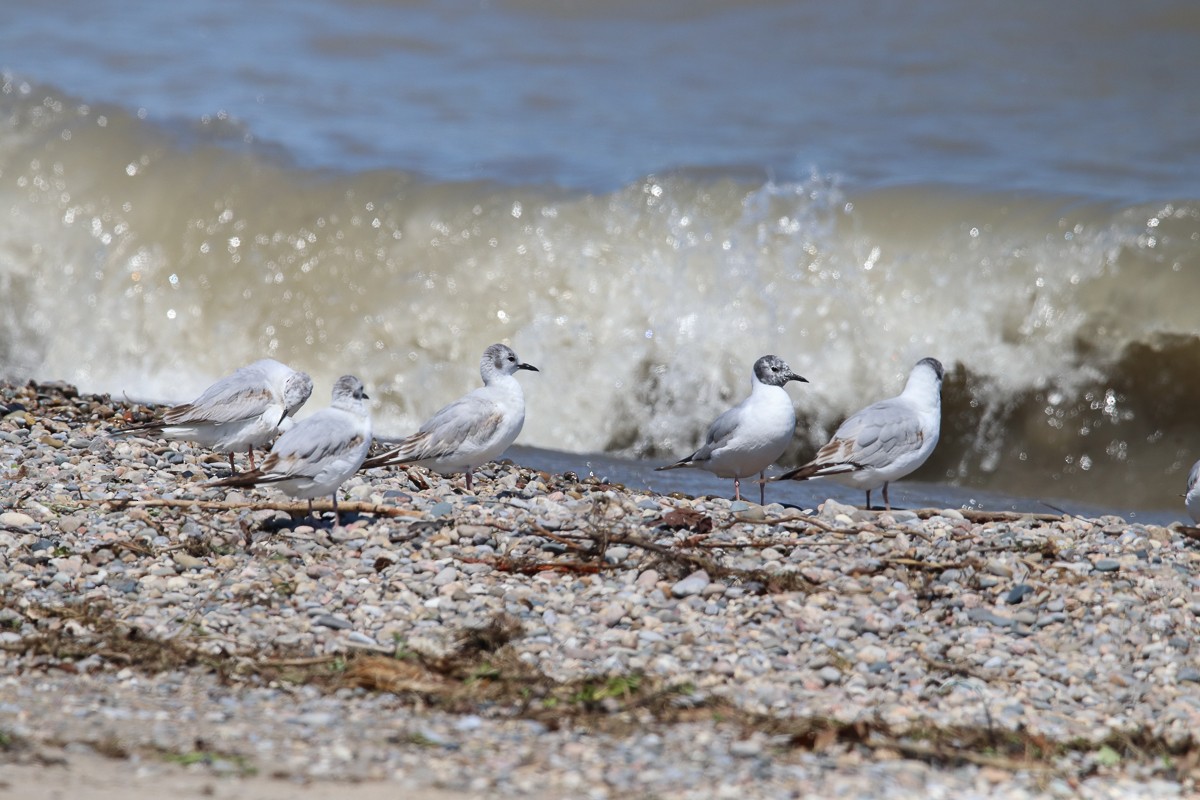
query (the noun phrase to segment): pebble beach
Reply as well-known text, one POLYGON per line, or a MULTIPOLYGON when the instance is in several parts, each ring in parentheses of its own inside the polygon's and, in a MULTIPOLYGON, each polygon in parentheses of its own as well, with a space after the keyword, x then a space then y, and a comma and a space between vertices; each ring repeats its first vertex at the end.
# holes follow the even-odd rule
POLYGON ((35 797, 118 781, 126 796, 158 796, 176 780, 178 797, 375 796, 578 798, 1190 797, 1200 789, 1200 532, 1118 519, 933 509, 867 511, 829 501, 814 509, 657 494, 573 473, 549 474, 502 462, 476 472, 475 490, 416 468, 361 471, 341 488, 342 526, 304 516, 304 506, 267 489, 228 491, 207 484, 229 472, 227 459, 183 443, 107 436, 109 430, 152 419, 155 409, 54 384, 0 385, 0 797, 35 797))

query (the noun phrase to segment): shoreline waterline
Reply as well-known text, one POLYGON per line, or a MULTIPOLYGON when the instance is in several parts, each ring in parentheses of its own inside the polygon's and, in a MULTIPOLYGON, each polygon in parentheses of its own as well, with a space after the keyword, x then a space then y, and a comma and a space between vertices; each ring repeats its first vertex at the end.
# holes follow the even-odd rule
MULTIPOLYGON (((946 508, 1038 514, 1055 513, 1092 518, 1111 516, 1149 524, 1166 525, 1176 522, 1191 524, 1181 502, 1179 509, 1107 507, 1051 495, 1043 498, 1020 496, 988 489, 922 480, 905 479, 891 484, 890 493, 895 509, 946 508)), ((622 458, 605 454, 582 454, 556 451, 516 444, 503 457, 518 465, 553 473, 573 472, 583 478, 590 476, 637 490, 667 495, 677 492, 693 496, 732 497, 732 481, 715 477, 701 470, 679 470, 656 473, 655 468, 667 462, 622 458)), ((790 508, 814 510, 827 500, 860 507, 864 504, 864 493, 829 480, 773 482, 767 484, 767 503, 778 503, 790 508)), ((882 509, 881 496, 876 491, 872 496, 873 508, 882 509)), ((757 492, 743 491, 746 500, 757 501, 757 492)), ((768 471, 767 477, 781 474, 782 469, 777 465, 768 471)), ((748 478, 742 486, 754 485, 748 478)))

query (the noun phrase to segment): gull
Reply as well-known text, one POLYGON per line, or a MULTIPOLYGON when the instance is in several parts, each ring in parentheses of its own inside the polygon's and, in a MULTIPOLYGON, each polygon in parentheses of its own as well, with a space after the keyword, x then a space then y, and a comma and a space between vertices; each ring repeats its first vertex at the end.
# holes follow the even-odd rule
POLYGON ((331 405, 298 422, 279 437, 259 468, 211 483, 212 486, 241 487, 263 484, 272 484, 289 496, 308 500, 309 514, 312 515, 312 498, 332 494, 335 525, 340 525, 336 489, 359 469, 365 458, 371 444, 371 420, 363 400, 369 399, 360 380, 351 374, 338 379, 333 388, 331 405))
POLYGON ((292 417, 309 398, 313 385, 310 375, 292 369, 274 359, 262 359, 239 369, 217 381, 191 402, 169 408, 158 422, 113 431, 116 436, 141 435, 191 441, 229 456, 230 468, 234 469, 233 453, 245 448, 249 454, 250 469, 254 468, 253 448, 262 446, 279 431, 291 426, 292 417))
POLYGON ((363 469, 398 464, 421 465, 443 475, 464 472, 467 491, 471 491, 473 470, 500 455, 511 445, 522 429, 525 413, 523 390, 513 374, 520 370, 539 371, 536 367, 520 361, 513 349, 503 344, 493 344, 484 351, 480 361, 480 372, 484 385, 440 409, 414 433, 379 455, 366 461, 363 469))
POLYGON ((924 358, 914 366, 900 395, 876 403, 855 413, 841 424, 829 442, 820 449, 812 461, 780 476, 775 480, 800 480, 828 476, 845 485, 866 490, 866 508, 870 508, 870 491, 882 486, 885 508, 891 510, 888 494, 888 484, 909 474, 925 463, 939 440, 941 409, 941 389, 944 372, 943 365, 935 358, 924 358))
POLYGON ((1194 522, 1200 523, 1200 485, 1200 461, 1197 461, 1192 467, 1188 477, 1186 494, 1184 495, 1186 509, 1194 522))
MULTIPOLYGON (((750 395, 737 405, 721 414, 709 427, 704 445, 691 455, 672 464, 655 468, 659 471, 687 467, 704 469, 719 477, 734 479, 735 500, 740 500, 740 479, 758 473, 761 479, 766 469, 784 453, 795 432, 795 414, 791 399, 783 388, 790 381, 808 382, 777 356, 765 355, 756 361, 753 368, 750 395)), ((760 482, 760 503, 765 504, 765 483, 760 482)))

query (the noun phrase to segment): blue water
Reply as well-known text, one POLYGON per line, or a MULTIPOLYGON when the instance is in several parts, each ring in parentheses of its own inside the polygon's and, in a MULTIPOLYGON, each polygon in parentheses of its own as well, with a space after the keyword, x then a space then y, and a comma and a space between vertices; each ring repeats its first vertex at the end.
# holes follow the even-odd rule
POLYGON ((300 165, 338 170, 399 169, 440 181, 492 180, 513 184, 542 183, 605 192, 653 173, 679 169, 752 171, 786 182, 818 173, 839 176, 851 186, 946 184, 998 190, 1024 190, 1135 202, 1193 195, 1200 180, 1200 96, 1193 83, 1200 66, 1200 13, 1190 2, 984 2, 965 7, 951 0, 915 4, 746 2, 369 2, 365 0, 270 0, 263 2, 133 2, 114 4, 67 0, 9 7, 0 39, 0 66, 26 79, 46 82, 85 101, 114 103, 174 127, 228 115, 244 135, 300 165))

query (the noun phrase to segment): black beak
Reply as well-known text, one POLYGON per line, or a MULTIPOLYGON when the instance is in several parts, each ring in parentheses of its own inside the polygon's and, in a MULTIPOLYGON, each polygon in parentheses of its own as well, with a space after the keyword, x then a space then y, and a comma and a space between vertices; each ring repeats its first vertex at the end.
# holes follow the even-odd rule
POLYGON ((536 367, 527 363, 520 363, 517 367, 518 370, 541 371, 536 367))
POLYGON ((788 376, 789 381, 809 382, 807 379, 791 371, 788 376))

